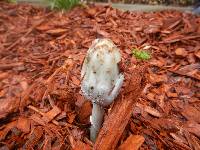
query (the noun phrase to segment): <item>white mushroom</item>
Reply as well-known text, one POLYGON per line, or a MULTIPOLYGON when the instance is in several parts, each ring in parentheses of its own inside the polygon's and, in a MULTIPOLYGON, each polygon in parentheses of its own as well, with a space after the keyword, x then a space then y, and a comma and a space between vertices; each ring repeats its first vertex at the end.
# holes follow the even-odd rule
POLYGON ((81 84, 81 89, 84 96, 88 99, 92 101, 93 105, 92 111, 92 115, 90 117, 91 126, 90 133, 90 137, 92 141, 96 141, 95 140, 99 131, 101 127, 104 115, 104 107, 110 105, 117 96, 122 85, 124 78, 124 77, 120 72, 119 74, 118 62, 119 64, 121 58, 119 50, 116 46, 111 40, 107 39, 98 39, 94 40, 91 46, 88 51, 83 64, 81 72, 82 83, 81 84))

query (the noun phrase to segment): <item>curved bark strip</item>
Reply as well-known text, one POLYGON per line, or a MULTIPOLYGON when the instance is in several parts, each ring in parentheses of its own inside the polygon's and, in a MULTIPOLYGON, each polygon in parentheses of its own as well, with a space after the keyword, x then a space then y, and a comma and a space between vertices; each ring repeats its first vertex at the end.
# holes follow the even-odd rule
POLYGON ((127 79, 128 82, 129 83, 125 85, 124 92, 117 98, 115 103, 111 111, 108 115, 104 122, 102 129, 101 129, 94 146, 94 150, 111 150, 115 149, 116 146, 131 116, 133 108, 134 105, 141 93, 143 89, 145 84, 143 80, 145 69, 145 68, 140 66, 133 70, 133 71, 130 76, 130 79, 127 79))

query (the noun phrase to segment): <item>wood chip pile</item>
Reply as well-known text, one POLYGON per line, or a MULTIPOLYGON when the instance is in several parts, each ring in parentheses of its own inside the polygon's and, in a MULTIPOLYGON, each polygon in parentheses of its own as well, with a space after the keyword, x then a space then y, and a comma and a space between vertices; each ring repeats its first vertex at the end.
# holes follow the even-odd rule
MULTIPOLYGON (((81 66, 86 52, 94 39, 104 37, 112 39, 116 45, 120 48, 123 60, 121 67, 124 72, 126 78, 126 82, 123 87, 121 96, 126 102, 126 91, 133 92, 134 87, 127 83, 131 81, 135 82, 135 68, 146 66, 146 72, 145 77, 147 81, 141 81, 143 85, 146 83, 141 95, 134 104, 132 111, 132 116, 130 119, 124 118, 124 122, 128 123, 124 128, 120 128, 122 132, 116 144, 116 148, 122 150, 139 149, 169 149, 200 150, 200 62, 200 17, 187 13, 183 13, 175 11, 164 11, 153 13, 131 12, 123 12, 108 6, 89 6, 86 8, 77 8, 65 13, 48 10, 44 8, 39 8, 28 5, 14 5, 0 2, 0 149, 41 149, 45 150, 56 149, 62 149, 87 150, 92 149, 93 144, 89 139, 89 130, 90 124, 89 119, 92 105, 81 95, 80 88, 80 74, 81 66), (132 48, 143 49, 150 52, 152 56, 150 60, 143 62, 132 56, 132 48)), ((103 142, 99 145, 100 142, 93 146, 97 149, 102 149, 109 143, 103 142)), ((119 100, 107 110, 107 114, 104 119, 109 118, 110 111, 117 105, 119 100)), ((115 130, 107 130, 114 132, 115 130)))

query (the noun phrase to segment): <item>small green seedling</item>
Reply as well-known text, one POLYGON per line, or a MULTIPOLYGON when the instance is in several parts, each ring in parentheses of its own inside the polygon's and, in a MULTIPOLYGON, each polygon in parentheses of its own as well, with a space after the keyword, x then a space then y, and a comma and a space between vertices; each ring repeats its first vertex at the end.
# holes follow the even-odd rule
POLYGON ((134 48, 132 51, 133 55, 137 58, 135 59, 145 60, 149 60, 151 57, 150 53, 146 51, 142 50, 141 50, 134 48))
POLYGON ((63 10, 61 11, 65 10, 69 10, 76 6, 80 4, 79 0, 46 0, 46 2, 50 5, 51 9, 52 9, 63 10))

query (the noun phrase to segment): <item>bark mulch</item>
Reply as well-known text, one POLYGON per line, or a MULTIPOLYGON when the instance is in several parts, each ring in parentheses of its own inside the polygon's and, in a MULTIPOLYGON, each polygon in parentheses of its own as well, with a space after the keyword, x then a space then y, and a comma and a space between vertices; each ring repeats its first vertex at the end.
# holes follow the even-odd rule
POLYGON ((191 14, 174 11, 164 11, 152 13, 130 12, 123 12, 108 6, 88 6, 88 8, 75 8, 68 12, 63 13, 21 4, 17 5, 0 2, 0 149, 70 149, 83 150, 92 149, 93 145, 89 138, 89 130, 90 124, 89 119, 92 105, 80 93, 80 69, 86 52, 94 39, 101 37, 111 38, 120 49, 122 56, 122 62, 121 67, 124 71, 126 80, 121 93, 113 105, 107 109, 106 121, 94 147, 100 149, 117 148, 123 150, 150 149, 154 150, 163 149, 200 150, 200 144, 200 50, 200 17, 191 14), (132 48, 142 49, 150 52, 152 57, 149 61, 137 60, 132 54, 132 48), (120 115, 116 109, 129 104, 135 106, 121 112, 125 119, 120 122, 116 121, 116 114, 120 115), (141 75, 140 69, 147 72, 141 75), (116 127, 117 123, 120 127, 116 129, 110 127, 116 127), (117 138, 113 141, 109 140, 110 133, 110 139, 117 138), (130 115, 132 111, 132 117, 125 117, 130 115), (144 74, 145 80, 141 79, 144 74), (133 102, 129 101, 133 98, 133 102))

